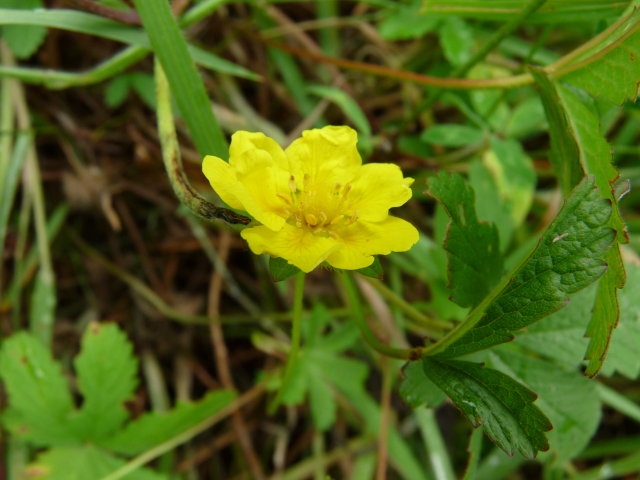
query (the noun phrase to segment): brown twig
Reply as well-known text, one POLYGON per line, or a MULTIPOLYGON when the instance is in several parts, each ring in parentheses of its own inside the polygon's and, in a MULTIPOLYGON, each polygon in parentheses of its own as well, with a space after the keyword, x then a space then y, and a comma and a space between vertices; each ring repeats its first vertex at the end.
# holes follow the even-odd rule
MULTIPOLYGON (((228 360, 228 351, 225 343, 223 330, 221 324, 214 323, 210 324, 210 332, 213 345, 216 365, 220 381, 224 388, 236 390, 228 360)), ((244 419, 240 410, 235 410, 231 417, 240 445, 246 459, 253 478, 257 480, 264 480, 265 476, 253 447, 244 419)), ((223 276, 219 270, 215 270, 212 274, 209 291, 208 316, 214 318, 220 316, 220 303, 223 281, 223 276)), ((232 237, 230 233, 222 230, 220 239, 219 256, 223 264, 227 262, 232 237)))
POLYGON ((113 8, 97 3, 92 0, 72 0, 79 8, 85 11, 97 14, 97 15, 130 25, 137 26, 141 26, 142 24, 139 15, 134 11, 124 11, 113 8))

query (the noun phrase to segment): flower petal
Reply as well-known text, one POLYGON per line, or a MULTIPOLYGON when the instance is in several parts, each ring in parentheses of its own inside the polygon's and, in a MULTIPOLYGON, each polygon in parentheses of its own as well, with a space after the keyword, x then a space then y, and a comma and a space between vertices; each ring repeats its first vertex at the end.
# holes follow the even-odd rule
POLYGON ((275 194, 286 187, 288 176, 286 172, 274 166, 266 164, 242 176, 237 175, 233 165, 228 164, 218 157, 206 156, 203 163, 203 171, 213 188, 224 202, 232 208, 246 211, 259 222, 275 230, 281 229, 288 215, 286 210, 287 204, 275 194))
POLYGON ((329 255, 326 261, 335 268, 352 270, 366 267, 374 261, 372 255, 385 254, 409 250, 418 240, 419 234, 416 228, 408 222, 397 217, 389 216, 384 220, 380 222, 369 222, 359 221, 339 232, 340 240, 342 247, 329 255))
POLYGON ((332 185, 338 182, 345 184, 352 180, 362 162, 356 147, 357 139, 357 133, 348 126, 327 126, 320 129, 305 130, 301 137, 295 140, 285 151, 289 164, 289 170, 300 183, 306 174, 318 189, 320 183, 327 185, 332 185))
POLYGON ((338 243, 330 237, 318 236, 303 228, 298 228, 285 223, 281 230, 275 232, 264 226, 260 226, 244 229, 240 235, 247 241, 254 254, 268 253, 273 256, 283 258, 306 273, 310 272, 326 259, 333 252, 340 247, 338 243))
POLYGON ((371 163, 361 167, 356 178, 352 183, 352 188, 349 194, 349 207, 355 211, 362 220, 375 222, 383 220, 388 214, 390 208, 402 205, 408 201, 412 195, 410 186, 414 180, 410 178, 404 178, 401 170, 397 165, 388 163, 371 163))
POLYGON ((260 132, 237 131, 232 135, 230 148, 229 152, 230 156, 230 164, 235 168, 238 175, 244 175, 256 169, 267 165, 272 166, 276 166, 284 170, 288 170, 288 163, 284 152, 276 141, 260 132))
POLYGON ((238 181, 234 169, 225 161, 217 157, 208 155, 204 158, 202 168, 204 174, 209 181, 212 187, 224 202, 232 208, 237 209, 246 210, 242 202, 236 194, 238 181))

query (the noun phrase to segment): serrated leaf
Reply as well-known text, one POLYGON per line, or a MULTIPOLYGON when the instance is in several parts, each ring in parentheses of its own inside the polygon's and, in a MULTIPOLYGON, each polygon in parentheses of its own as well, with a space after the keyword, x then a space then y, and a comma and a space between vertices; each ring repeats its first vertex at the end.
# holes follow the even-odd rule
POLYGON ((235 392, 227 390, 220 390, 208 393, 203 399, 196 402, 178 404, 172 411, 160 413, 148 413, 131 422, 122 430, 118 432, 113 436, 99 442, 100 446, 115 452, 127 455, 135 455, 143 452, 180 434, 213 415, 227 406, 235 399, 235 392))
POLYGON ((273 281, 277 282, 285 280, 301 272, 297 267, 289 263, 284 259, 280 257, 269 257, 269 270, 273 281))
POLYGON ((482 223, 477 220, 475 208, 475 195, 473 190, 460 175, 442 172, 428 180, 428 194, 438 200, 450 218, 444 243, 444 247, 447 252, 449 267, 449 286, 452 290, 452 300, 463 307, 476 306, 488 293, 501 277, 503 264, 499 246, 498 232, 494 224, 482 223))
MULTIPOLYGON (((46 28, 38 26, 30 26, 9 25, 2 27, 2 37, 5 41, 15 56, 21 59, 25 59, 34 54, 43 42, 47 32, 46 28)), ((38 9, 44 6, 42 0, 0 0, 0 8, 38 9)))
POLYGON ((91 323, 87 328, 82 339, 82 351, 75 359, 74 365, 76 370, 78 387, 83 397, 83 404, 73 423, 84 439, 97 441, 119 429, 128 417, 128 413, 124 407, 124 402, 133 395, 138 382, 136 375, 137 369, 137 360, 133 354, 132 347, 124 333, 114 324, 91 323))
POLYGON ((452 147, 461 147, 482 142, 484 138, 484 132, 478 128, 466 125, 452 124, 439 124, 431 127, 424 131, 419 138, 426 143, 452 147))
POLYGON ((573 458, 585 448, 599 425, 601 413, 601 406, 596 390, 596 385, 576 371, 566 371, 549 362, 527 356, 501 346, 491 352, 492 366, 517 379, 529 387, 539 395, 536 405, 550 420, 554 428, 548 435, 550 443, 550 452, 554 457, 554 463, 561 465, 573 458))
POLYGON ((582 289, 600 277, 606 269, 606 264, 601 258, 614 239, 615 233, 607 225, 611 212, 611 204, 598 196, 593 177, 587 177, 575 189, 554 221, 549 225, 532 254, 485 299, 479 309, 474 310, 466 321, 447 335, 431 348, 431 353, 451 358, 477 351, 511 340, 517 331, 566 306, 568 295, 582 289))
POLYGON ((527 458, 534 458, 538 451, 546 451, 549 445, 544 433, 553 427, 542 412, 532 403, 537 399, 536 394, 503 373, 487 368, 475 363, 455 360, 444 361, 431 357, 426 357, 421 362, 425 374, 450 397, 452 401, 475 426, 482 425, 486 434, 505 452, 512 455, 517 451, 527 458))
MULTIPOLYGON (((28 467, 28 478, 34 480, 98 480, 126 464, 125 460, 119 459, 104 451, 91 445, 86 445, 80 447, 56 448, 40 454, 35 462, 28 467)), ((119 478, 126 480, 167 480, 168 477, 145 468, 140 468, 119 478)))
POLYGON ((425 373, 421 363, 419 362, 409 362, 403 369, 402 380, 399 387, 399 394, 406 403, 414 409, 423 405, 429 408, 434 408, 438 406, 446 400, 446 396, 429 378, 425 373))
POLYGON ((22 332, 14 335, 3 342, 0 352, 0 376, 4 382, 10 404, 3 414, 3 422, 6 428, 17 437, 41 446, 56 446, 73 444, 78 440, 68 423, 73 407, 72 399, 66 379, 63 375, 60 366, 52 359, 48 350, 32 335, 22 332))
POLYGON ((588 363, 585 374, 590 377, 595 376, 601 369, 607 354, 613 332, 619 322, 620 312, 618 301, 618 290, 624 286, 626 279, 626 274, 618 246, 614 245, 605 255, 605 259, 608 265, 608 269, 600 279, 590 322, 585 331, 585 337, 591 338, 585 356, 588 363))
MULTIPOLYGON (((620 214, 613 186, 619 175, 612 163, 612 155, 610 146, 600 132, 600 122, 593 100, 589 98, 580 98, 577 93, 567 87, 553 82, 540 71, 533 71, 534 77, 540 86, 544 105, 549 119, 552 150, 556 157, 555 166, 572 164, 571 171, 579 169, 580 173, 593 174, 601 196, 612 202, 613 210, 608 224, 616 231, 616 244, 605 254, 609 268, 600 280, 591 320, 587 328, 586 335, 591 339, 586 356, 589 361, 586 374, 593 377, 599 371, 606 355, 610 338, 619 318, 617 290, 623 287, 625 282, 625 273, 617 243, 627 243, 626 226, 620 214)), ((574 179, 565 177, 560 180, 566 189, 574 179)))
POLYGON ((627 268, 627 283, 619 294, 620 319, 618 327, 613 331, 606 359, 600 373, 609 376, 617 372, 633 380, 640 376, 640 355, 638 355, 638 346, 640 342, 640 302, 638 302, 638 292, 640 292, 640 269, 637 265, 629 264, 627 268))
POLYGON ((602 39, 598 45, 584 56, 575 59, 576 63, 584 63, 584 66, 563 76, 563 80, 587 90, 592 96, 604 98, 616 104, 620 105, 628 99, 634 101, 638 94, 638 80, 640 76, 640 12, 636 9, 629 17, 627 21, 614 30, 609 37, 602 39))

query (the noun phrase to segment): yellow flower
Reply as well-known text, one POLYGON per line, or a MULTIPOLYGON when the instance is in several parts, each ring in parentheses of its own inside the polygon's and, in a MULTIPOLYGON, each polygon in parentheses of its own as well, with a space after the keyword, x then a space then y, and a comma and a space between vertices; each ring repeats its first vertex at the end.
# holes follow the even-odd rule
POLYGON ((307 130, 284 151, 275 141, 261 133, 238 131, 232 137, 229 163, 213 156, 205 156, 202 170, 214 189, 230 207, 248 212, 260 225, 244 229, 241 234, 255 254, 267 253, 275 257, 282 257, 306 273, 324 262, 338 269, 359 269, 371 265, 374 255, 407 250, 418 241, 418 231, 410 223, 388 214, 390 208, 399 206, 410 200, 413 178, 404 178, 398 165, 374 163, 362 165, 356 146, 358 134, 347 126, 329 126, 319 129, 307 130))

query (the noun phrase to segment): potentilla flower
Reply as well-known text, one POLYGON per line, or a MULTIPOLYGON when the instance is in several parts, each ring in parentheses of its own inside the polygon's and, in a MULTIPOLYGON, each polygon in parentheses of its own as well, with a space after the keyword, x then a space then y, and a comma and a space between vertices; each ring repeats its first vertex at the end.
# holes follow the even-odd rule
POLYGON ((305 272, 309 272, 325 261, 334 268, 351 270, 363 268, 372 264, 375 255, 407 250, 418 241, 418 232, 413 225, 389 214, 389 209, 403 204, 411 198, 413 178, 404 178, 400 168, 393 164, 372 163, 363 165, 356 147, 357 133, 347 126, 328 126, 323 128, 304 131, 301 137, 284 150, 272 139, 261 133, 239 131, 232 135, 229 164, 216 156, 205 156, 203 163, 203 172, 219 196, 232 208, 245 211, 260 224, 243 229, 241 234, 255 254, 267 253, 274 257, 281 257, 305 272))

